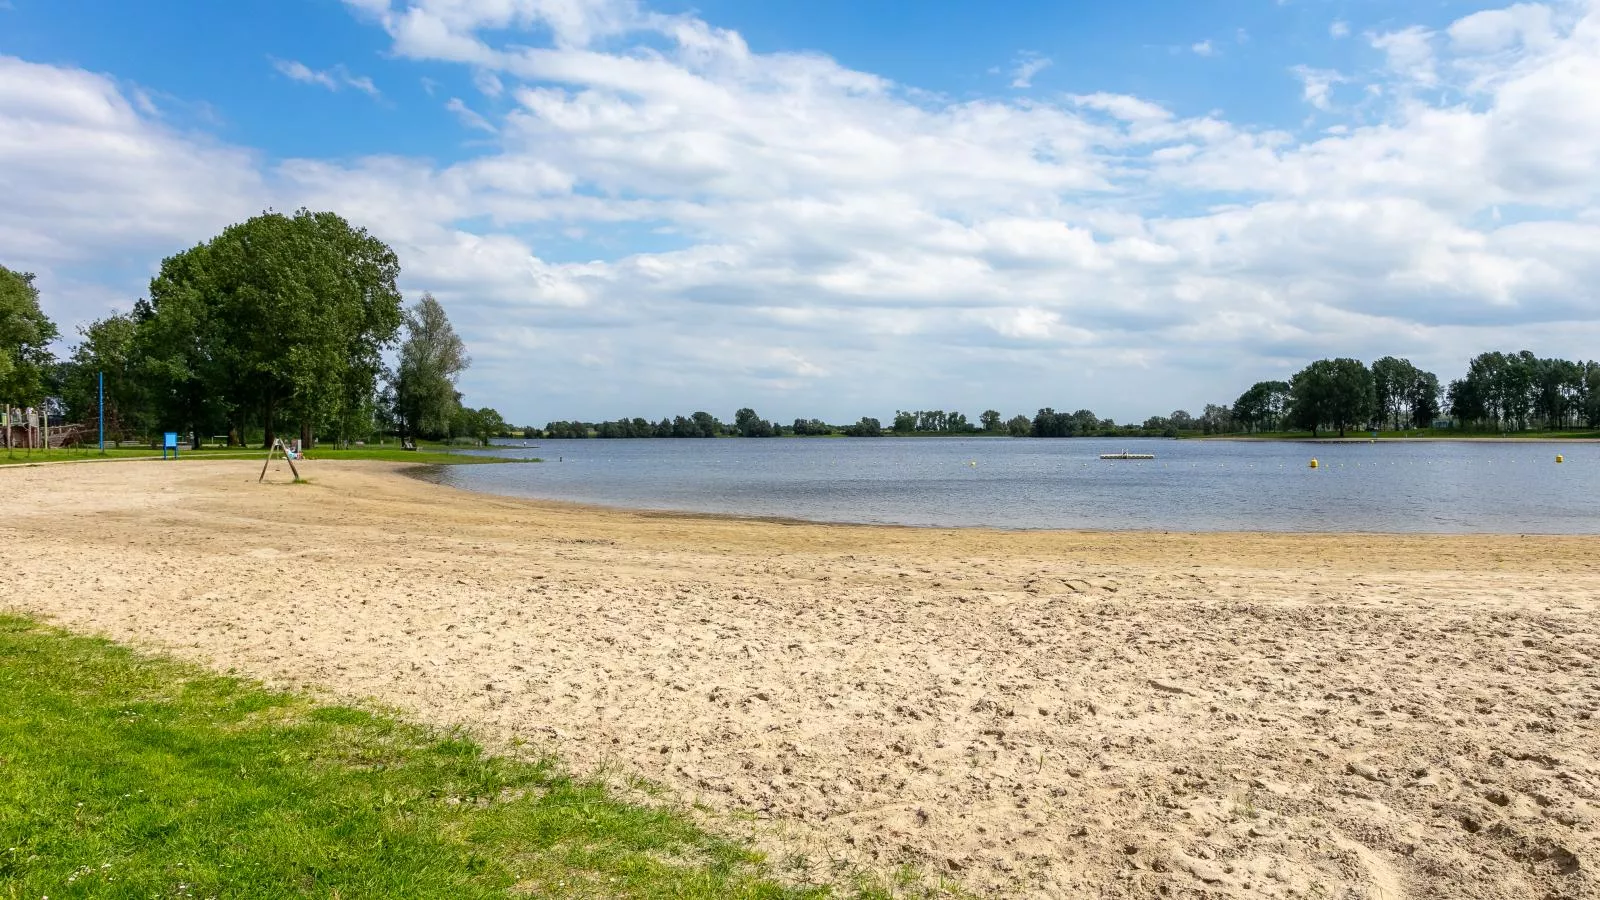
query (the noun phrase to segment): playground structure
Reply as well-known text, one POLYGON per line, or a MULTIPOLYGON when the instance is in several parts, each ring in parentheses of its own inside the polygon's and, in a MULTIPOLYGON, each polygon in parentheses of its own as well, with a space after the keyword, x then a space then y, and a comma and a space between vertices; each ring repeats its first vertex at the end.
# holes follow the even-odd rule
POLYGON ((69 426, 51 426, 49 413, 33 407, 20 408, 12 407, 0 410, 0 426, 4 432, 4 444, 7 449, 22 449, 27 450, 57 448, 70 445, 66 441, 77 439, 75 434, 69 426))
MULTIPOLYGON (((41 415, 39 408, 0 408, 0 442, 6 450, 39 450, 73 448, 98 444, 100 437, 101 422, 98 417, 91 421, 72 423, 62 422, 59 414, 41 415), (51 424, 52 419, 57 420, 57 424, 51 424)), ((104 424, 106 438, 109 444, 119 444, 127 436, 113 408, 105 411, 104 424)))

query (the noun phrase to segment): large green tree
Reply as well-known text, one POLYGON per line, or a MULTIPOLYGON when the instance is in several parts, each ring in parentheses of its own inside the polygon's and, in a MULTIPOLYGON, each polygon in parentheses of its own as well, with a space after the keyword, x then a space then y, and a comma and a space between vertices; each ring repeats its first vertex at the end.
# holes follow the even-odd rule
POLYGON ((1410 390, 1418 374, 1416 367, 1407 359, 1386 356, 1375 361, 1371 367, 1374 390, 1375 413, 1378 418, 1396 428, 1400 427, 1402 416, 1407 410, 1410 390))
POLYGON ((1405 402, 1409 412, 1413 428, 1429 428, 1440 413, 1440 381, 1435 373, 1416 370, 1407 391, 1405 402))
POLYGON ((114 439, 124 434, 146 435, 155 425, 138 346, 138 322, 132 314, 114 314, 78 328, 80 339, 65 367, 62 391, 69 419, 88 422, 100 414, 100 378, 104 377, 104 400, 107 427, 114 439))
POLYGON ((1288 406, 1290 395, 1290 384, 1282 381, 1263 381, 1255 384, 1235 401, 1232 412, 1236 423, 1251 431, 1273 431, 1278 429, 1288 406))
POLYGON ((49 345, 58 335, 58 329, 42 311, 33 274, 14 271, 0 265, 0 406, 35 405, 42 401, 52 358, 49 345))
POLYGON ((760 417, 753 408, 746 407, 737 411, 734 420, 734 427, 739 434, 744 437, 766 437, 777 436, 778 432, 774 428, 771 422, 760 417))
POLYGON ((151 404, 157 428, 191 432, 196 447, 202 434, 227 421, 228 406, 222 391, 232 385, 224 359, 228 356, 218 333, 218 310, 206 287, 206 248, 201 246, 163 261, 158 277, 152 281, 152 297, 136 300, 133 315, 136 325, 133 354, 136 374, 151 404))
POLYGON ((252 419, 261 423, 269 446, 282 422, 294 423, 308 442, 315 428, 334 424, 351 406, 373 396, 383 348, 391 345, 400 324, 399 264, 390 247, 336 214, 301 209, 291 216, 269 212, 232 226, 208 242, 166 259, 150 286, 150 299, 135 311, 165 391, 165 424, 192 427, 197 442, 209 416, 228 415, 238 433, 252 419))
POLYGON ((1342 438, 1348 428, 1366 423, 1375 411, 1375 395, 1372 373, 1359 359, 1339 358, 1315 361, 1293 377, 1290 382, 1291 396, 1290 419, 1292 424, 1311 431, 1315 437, 1320 427, 1336 428, 1342 438))
POLYGON ((459 375, 470 363, 464 344, 451 325, 443 307, 430 293, 426 293, 404 312, 406 335, 402 343, 393 387, 397 412, 404 435, 412 437, 447 435, 459 405, 455 384, 459 375))

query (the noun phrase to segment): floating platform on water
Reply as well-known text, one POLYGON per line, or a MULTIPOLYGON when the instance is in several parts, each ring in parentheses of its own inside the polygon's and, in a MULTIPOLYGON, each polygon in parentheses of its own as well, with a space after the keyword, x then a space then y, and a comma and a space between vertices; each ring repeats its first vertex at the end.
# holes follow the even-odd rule
POLYGON ((1142 454, 1123 452, 1122 453, 1102 454, 1098 457, 1102 460, 1151 460, 1155 459, 1155 454, 1142 454))

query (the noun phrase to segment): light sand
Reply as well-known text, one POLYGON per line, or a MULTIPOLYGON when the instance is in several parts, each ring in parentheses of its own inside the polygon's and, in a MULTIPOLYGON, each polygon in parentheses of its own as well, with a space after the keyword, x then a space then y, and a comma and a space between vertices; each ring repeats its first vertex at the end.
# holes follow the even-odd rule
POLYGON ((518 738, 557 750, 575 768, 640 774, 722 811, 747 810, 776 858, 821 879, 852 862, 884 873, 907 861, 985 895, 1579 898, 1600 894, 1600 538, 1025 533, 802 525, 627 513, 475 496, 401 477, 392 465, 308 462, 311 486, 255 485, 258 463, 194 462, 0 469, 8 605, 64 624, 290 685, 388 704, 432 723, 464 723, 496 747, 518 738))

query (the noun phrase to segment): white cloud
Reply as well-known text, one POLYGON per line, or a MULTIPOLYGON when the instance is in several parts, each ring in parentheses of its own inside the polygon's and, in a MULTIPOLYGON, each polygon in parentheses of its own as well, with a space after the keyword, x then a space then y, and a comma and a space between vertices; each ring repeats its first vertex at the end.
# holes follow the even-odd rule
POLYGON ((474 84, 483 95, 493 98, 499 98, 504 91, 504 86, 501 80, 492 72, 480 70, 473 73, 474 84))
POLYGON ((1433 44, 1434 32, 1420 26, 1413 26, 1399 31, 1369 35, 1371 46, 1385 53, 1390 70, 1397 75, 1422 87, 1434 87, 1438 82, 1433 44))
POLYGON ((1547 355, 1589 356, 1600 329, 1600 17, 1512 9, 1511 19, 1467 17, 1437 33, 1403 28, 1371 39, 1388 64, 1374 79, 1298 66, 1307 102, 1327 111, 1317 135, 1171 110, 1155 99, 1107 92, 1021 100, 936 97, 812 54, 753 52, 738 35, 685 16, 659 16, 632 4, 509 0, 362 0, 358 12, 389 31, 397 55, 460 62, 482 90, 490 74, 501 87, 492 123, 455 96, 446 107, 480 135, 468 157, 449 165, 396 157, 272 162, 164 124, 127 85, 75 69, 0 59, 0 246, 13 264, 41 271, 52 312, 66 320, 136 292, 155 260, 265 206, 335 208, 396 246, 409 290, 433 289, 447 304, 478 359, 463 388, 519 420, 757 407, 766 415, 879 416, 898 405, 1017 411, 1066 403, 1125 418, 1226 399, 1247 384, 1322 354, 1410 355, 1449 378, 1471 352, 1525 344, 1547 355), (1352 106, 1333 103, 1332 87, 1348 79, 1350 92, 1380 91, 1352 106), (1113 367, 1129 375, 1114 384, 1082 373, 1113 367), (135 267, 93 277, 108 259, 135 267))
POLYGON ((1192 44, 1190 48, 1192 52, 1199 56, 1208 57, 1215 55, 1216 51, 1211 40, 1208 39, 1192 44))
POLYGON ((350 87, 374 97, 380 96, 380 91, 369 77, 352 75, 341 63, 327 70, 314 70, 301 62, 292 60, 272 59, 273 66, 279 72, 294 81, 319 86, 332 91, 337 91, 345 87, 350 87))
POLYGON ((496 127, 481 115, 467 106, 460 98, 451 98, 446 105, 447 110, 455 114, 465 127, 493 133, 499 131, 496 127))
POLYGON ((1076 105, 1086 108, 1101 111, 1128 122, 1146 122, 1167 120, 1173 118, 1171 113, 1157 105, 1131 96, 1102 93, 1087 95, 1077 95, 1070 98, 1076 105))
POLYGON ((396 41, 396 49, 405 55, 465 61, 458 54, 479 42, 472 35, 478 32, 541 29, 548 33, 554 45, 564 48, 584 48, 595 40, 620 35, 641 27, 651 26, 660 29, 670 18, 644 13, 634 0, 421 0, 397 6, 389 0, 344 0, 359 14, 379 21, 396 41))
POLYGON ((1482 53, 1503 51, 1521 43, 1538 48, 1546 45, 1555 38, 1554 14, 1550 7, 1540 4, 1519 3, 1508 8, 1482 11, 1460 19, 1448 28, 1447 33, 1453 46, 1458 50, 1469 53, 1482 53))
POLYGON ((280 73, 295 81, 322 86, 330 90, 339 90, 340 82, 329 73, 316 71, 298 61, 273 59, 273 65, 280 73))
POLYGON ((1024 53, 1019 56, 1009 74, 1012 76, 1011 87, 1019 89, 1024 89, 1032 86, 1032 79, 1039 73, 1053 64, 1052 60, 1048 58, 1029 53, 1024 53))
POLYGON ((1327 111, 1331 109, 1331 92, 1333 85, 1349 80, 1336 71, 1311 68, 1303 65, 1292 67, 1292 71, 1303 83, 1303 99, 1319 110, 1327 111))
POLYGON ((1351 32, 1349 24, 1342 20, 1334 20, 1329 27, 1330 38, 1341 39, 1349 36, 1351 32))

